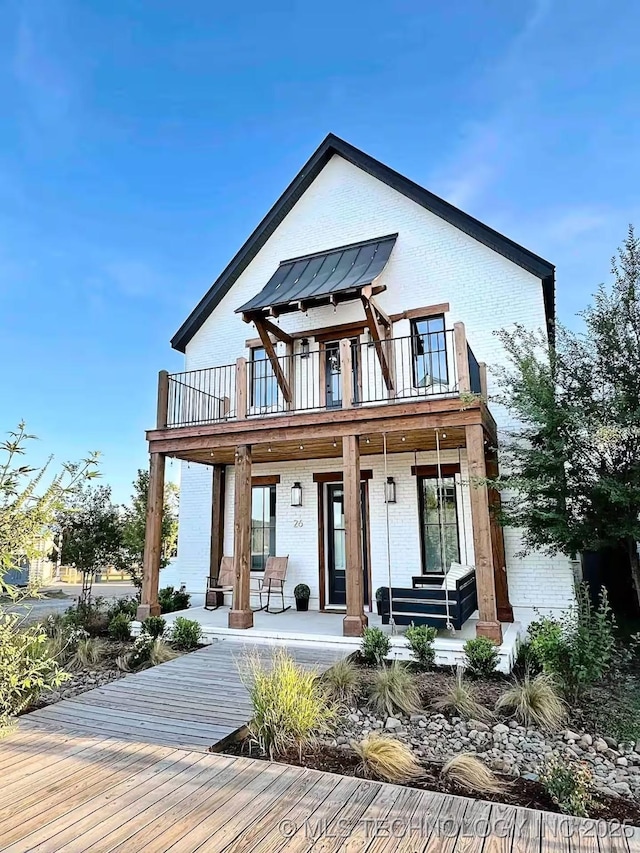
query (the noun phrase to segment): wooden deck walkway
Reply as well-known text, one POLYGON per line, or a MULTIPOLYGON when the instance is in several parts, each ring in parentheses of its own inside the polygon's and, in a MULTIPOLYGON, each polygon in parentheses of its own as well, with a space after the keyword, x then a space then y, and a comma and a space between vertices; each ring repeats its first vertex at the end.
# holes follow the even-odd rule
MULTIPOLYGON (((246 651, 252 651, 267 656, 272 655, 273 647, 227 642, 219 642, 169 662, 27 714, 20 718, 21 729, 45 728, 50 731, 70 732, 90 735, 111 736, 121 739, 204 751, 230 736, 247 723, 251 715, 248 693, 241 679, 238 668, 246 651)), ((288 646, 288 650, 300 664, 320 671, 328 668, 346 653, 332 648, 288 646)))
POLYGON ((44 731, 20 731, 0 743, 0 767, 5 795, 0 811, 0 850, 4 853, 116 853, 164 853, 265 853, 321 851, 330 853, 557 853, 640 853, 639 831, 602 835, 584 821, 521 809, 241 758, 107 738, 80 736, 44 731))

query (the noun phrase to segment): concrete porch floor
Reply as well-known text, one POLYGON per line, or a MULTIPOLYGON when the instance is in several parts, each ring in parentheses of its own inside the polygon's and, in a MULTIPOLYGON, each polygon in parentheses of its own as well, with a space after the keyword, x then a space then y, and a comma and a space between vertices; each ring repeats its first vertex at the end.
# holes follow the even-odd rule
MULTIPOLYGON (((169 627, 179 615, 200 622, 203 633, 203 642, 208 643, 220 641, 262 643, 269 645, 296 645, 307 646, 319 643, 353 652, 360 648, 360 638, 343 637, 342 632, 343 613, 311 611, 299 612, 292 608, 280 614, 259 611, 254 613, 254 627, 246 630, 228 628, 229 606, 206 611, 203 606, 203 596, 192 596, 194 605, 186 610, 163 615, 169 627)), ((434 645, 437 665, 455 665, 463 661, 463 644, 476 636, 476 617, 471 617, 459 632, 440 631, 434 645)), ((506 673, 511 670, 517 650, 517 642, 520 631, 519 623, 503 624, 503 642, 500 648, 499 670, 506 673)), ((393 634, 390 626, 383 626, 381 618, 375 612, 367 614, 370 627, 379 627, 391 636, 391 658, 403 660, 411 659, 407 642, 403 635, 404 628, 397 628, 397 633, 393 634)))

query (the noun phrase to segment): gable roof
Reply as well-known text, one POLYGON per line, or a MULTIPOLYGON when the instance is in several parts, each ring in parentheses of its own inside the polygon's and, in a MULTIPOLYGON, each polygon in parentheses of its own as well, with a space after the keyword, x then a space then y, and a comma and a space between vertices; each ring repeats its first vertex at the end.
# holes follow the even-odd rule
POLYGON ((331 159, 336 154, 394 189, 542 280, 545 310, 549 335, 553 336, 554 302, 554 265, 498 232, 333 134, 329 134, 296 176, 194 309, 171 340, 172 348, 185 353, 186 346, 286 216, 331 159))

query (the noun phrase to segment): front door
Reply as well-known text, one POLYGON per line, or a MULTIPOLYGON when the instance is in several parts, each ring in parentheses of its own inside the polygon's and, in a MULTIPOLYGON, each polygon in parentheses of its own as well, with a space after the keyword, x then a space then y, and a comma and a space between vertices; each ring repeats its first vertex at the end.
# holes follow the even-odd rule
MULTIPOLYGON (((325 343, 325 353, 324 357, 326 409, 342 408, 343 403, 342 394, 341 366, 340 355, 340 341, 334 341, 325 343)), ((358 339, 352 339, 352 367, 353 375, 352 386, 354 403, 358 403, 358 358, 359 354, 358 339)))
MULTIPOLYGON (((346 533, 344 507, 344 491, 342 483, 331 483, 326 485, 326 504, 327 508, 326 519, 327 559, 327 606, 346 606, 346 533)), ((368 564, 367 532, 366 491, 365 483, 361 485, 363 564, 363 578, 364 600, 366 605, 369 601, 368 564)))

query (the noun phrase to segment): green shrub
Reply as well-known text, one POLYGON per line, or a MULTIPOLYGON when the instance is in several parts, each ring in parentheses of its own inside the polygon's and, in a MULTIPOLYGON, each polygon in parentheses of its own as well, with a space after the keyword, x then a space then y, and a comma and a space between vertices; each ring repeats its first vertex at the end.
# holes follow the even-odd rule
POLYGON ((174 587, 169 586, 158 590, 158 601, 161 609, 161 613, 169 613, 176 609, 174 606, 174 587))
POLYGON ((540 673, 533 678, 526 674, 522 680, 518 681, 499 698, 496 704, 496 710, 503 710, 512 713, 520 723, 526 727, 536 726, 550 732, 558 731, 566 720, 567 714, 567 709, 565 704, 558 694, 553 679, 544 673, 540 673))
POLYGON ((369 704, 377 713, 392 716, 399 712, 409 715, 420 708, 420 695, 416 680, 408 668, 395 660, 388 666, 384 666, 374 671, 371 677, 371 682, 369 686, 369 704))
POLYGON ((323 675, 323 682, 331 699, 349 706, 353 704, 359 691, 361 684, 360 672, 354 663, 347 658, 338 661, 323 675))
POLYGON ((615 638, 616 622, 608 602, 606 590, 602 589, 597 609, 593 606, 587 586, 583 584, 576 588, 576 602, 561 619, 556 620, 546 617, 539 620, 530 627, 531 647, 535 659, 540 662, 543 671, 555 677, 569 698, 575 700, 586 688, 599 682, 611 669, 615 661, 616 642, 615 638))
POLYGON ((591 770, 587 764, 574 762, 569 763, 556 756, 552 756, 546 760, 540 773, 540 781, 561 812, 579 817, 587 818, 592 802, 593 777, 591 770))
POLYGON ((389 637, 380 628, 374 627, 366 627, 363 632, 361 647, 361 654, 363 659, 366 663, 381 666, 389 653, 391 648, 391 642, 389 637))
POLYGON ((297 747, 301 754, 303 747, 314 744, 318 737, 329 733, 334 727, 337 715, 334 707, 328 700, 322 684, 314 673, 299 666, 284 649, 277 649, 271 660, 264 660, 256 654, 247 656, 242 675, 249 691, 253 712, 249 728, 250 736, 261 752, 272 760, 281 755, 289 748, 297 747))
POLYGON ((160 637, 154 638, 142 632, 136 639, 131 650, 119 656, 116 662, 119 669, 126 672, 136 672, 168 661, 177 657, 177 653, 160 637))
POLYGON ((137 598, 133 597, 125 597, 115 600, 109 607, 107 613, 108 613, 109 621, 115 616, 120 613, 124 613, 132 620, 136 617, 138 604, 137 598))
POLYGON ((159 589, 158 598, 162 613, 167 613, 187 609, 190 605, 190 596, 186 591, 180 590, 176 590, 171 586, 159 589))
POLYGON ((119 613, 111 619, 108 625, 108 632, 110 637, 115 640, 122 641, 128 641, 131 637, 131 618, 124 613, 119 613))
POLYGON ((479 637, 466 641, 463 647, 465 656, 464 665, 467 672, 476 677, 488 678, 495 674, 499 657, 498 649, 495 643, 488 638, 484 637, 479 637))
POLYGON ((202 630, 200 625, 197 621, 188 619, 184 617, 177 617, 171 629, 171 641, 175 648, 185 651, 189 651, 197 647, 202 636, 202 630))
POLYGON ((22 628, 20 614, 4 612, 0 607, 0 732, 10 725, 12 718, 33 703, 42 691, 59 687, 70 676, 61 669, 58 661, 50 654, 49 641, 45 630, 40 624, 22 628))
POLYGON ((178 590, 173 593, 173 611, 178 611, 188 609, 190 606, 190 600, 191 596, 186 591, 182 590, 178 590))
POLYGON ((154 638, 162 637, 166 627, 166 620, 159 616, 148 616, 142 623, 142 631, 151 637, 154 638))
POLYGON ((69 627, 86 631, 91 636, 99 636, 106 633, 110 619, 105 605, 105 601, 103 597, 99 596, 83 603, 79 601, 76 606, 69 608, 65 611, 64 618, 65 624, 69 627))
POLYGON ((310 597, 310 589, 308 585, 300 583, 295 586, 294 591, 294 598, 300 600, 308 600, 310 597))
POLYGON ((414 626, 413 624, 406 629, 405 635, 413 655, 418 663, 421 667, 427 669, 433 666, 435 659, 435 653, 434 644, 437 634, 437 630, 433 627, 424 625, 420 626, 414 626))

